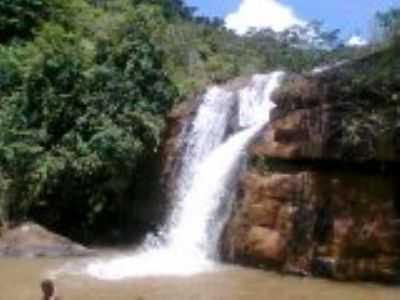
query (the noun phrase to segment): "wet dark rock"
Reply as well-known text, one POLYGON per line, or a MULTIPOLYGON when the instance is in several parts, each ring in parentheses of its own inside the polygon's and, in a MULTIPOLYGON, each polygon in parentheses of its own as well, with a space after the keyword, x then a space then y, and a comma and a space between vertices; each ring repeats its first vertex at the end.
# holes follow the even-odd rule
POLYGON ((241 184, 240 203, 227 227, 222 243, 222 252, 226 260, 255 266, 264 265, 274 269, 293 274, 323 276, 344 280, 363 280, 396 281, 399 276, 400 248, 400 227, 398 210, 395 206, 395 186, 399 183, 396 176, 385 176, 369 174, 355 174, 350 171, 312 171, 291 169, 267 170, 253 169, 244 174, 241 184))
POLYGON ((393 102, 387 95, 397 95, 400 90, 399 82, 380 83, 371 79, 374 75, 374 60, 379 60, 381 55, 377 55, 316 75, 302 75, 290 74, 280 89, 274 95, 274 101, 277 105, 272 114, 272 122, 250 148, 249 166, 242 176, 236 207, 228 224, 221 242, 221 252, 226 261, 277 270, 291 274, 320 276, 343 280, 366 280, 390 282, 398 282, 400 277, 400 198, 399 194, 400 176, 400 117, 397 102, 393 102))
MULTIPOLYGON (((398 282, 400 275, 400 116, 397 98, 400 93, 400 81, 391 79, 398 78, 379 71, 385 67, 396 68, 387 60, 386 53, 378 53, 369 57, 344 64, 322 73, 301 75, 289 74, 280 89, 274 93, 274 101, 277 106, 272 112, 270 124, 250 147, 248 168, 241 174, 239 189, 232 216, 227 225, 220 243, 222 256, 226 261, 305 276, 320 276, 343 280, 368 280, 390 282, 398 282)), ((168 138, 164 150, 165 172, 163 177, 172 179, 166 190, 173 191, 176 171, 179 166, 180 133, 196 111, 195 101, 191 106, 171 115, 168 138)), ((249 82, 245 77, 226 84, 227 88, 236 89, 249 82)))

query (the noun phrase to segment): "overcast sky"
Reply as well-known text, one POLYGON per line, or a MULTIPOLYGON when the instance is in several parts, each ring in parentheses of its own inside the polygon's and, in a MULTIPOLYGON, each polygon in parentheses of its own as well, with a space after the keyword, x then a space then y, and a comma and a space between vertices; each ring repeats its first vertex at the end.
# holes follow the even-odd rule
POLYGON ((351 40, 355 43, 361 43, 368 38, 372 30, 373 18, 377 11, 383 11, 394 6, 400 7, 400 0, 186 0, 187 4, 198 7, 200 14, 210 16, 218 16, 224 18, 228 27, 240 33, 244 33, 249 27, 271 27, 278 31, 282 30, 294 24, 304 24, 310 21, 315 20, 323 21, 326 29, 340 29, 342 32, 342 37, 351 40))

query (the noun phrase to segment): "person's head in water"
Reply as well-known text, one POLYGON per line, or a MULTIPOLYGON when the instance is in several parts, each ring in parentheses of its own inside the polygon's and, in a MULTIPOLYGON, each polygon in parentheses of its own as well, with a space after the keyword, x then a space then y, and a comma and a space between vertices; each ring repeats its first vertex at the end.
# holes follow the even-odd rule
POLYGON ((43 294, 43 299, 47 300, 50 299, 55 299, 56 297, 56 291, 55 286, 53 281, 49 279, 46 279, 41 282, 41 287, 43 294))

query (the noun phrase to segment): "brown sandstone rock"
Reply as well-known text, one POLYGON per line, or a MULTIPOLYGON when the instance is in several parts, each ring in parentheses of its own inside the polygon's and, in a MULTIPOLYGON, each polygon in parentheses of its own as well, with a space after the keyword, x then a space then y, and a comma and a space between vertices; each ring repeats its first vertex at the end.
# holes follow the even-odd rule
POLYGON ((269 130, 264 131, 263 135, 259 142, 253 145, 251 150, 255 155, 273 157, 287 159, 321 158, 323 155, 323 146, 321 124, 317 124, 325 117, 321 114, 326 114, 326 112, 322 113, 319 109, 315 110, 302 109, 289 113, 286 117, 278 119, 271 123, 269 130))
MULTIPOLYGON (((375 88, 352 92, 353 82, 351 68, 367 70, 372 63, 366 59, 356 63, 337 68, 333 71, 313 76, 290 75, 281 88, 274 96, 274 101, 277 105, 271 116, 272 121, 257 141, 250 146, 248 169, 242 174, 237 201, 221 241, 221 250, 224 258, 232 262, 265 267, 281 271, 306 275, 324 276, 344 280, 363 280, 396 281, 400 280, 400 182, 397 169, 400 165, 400 116, 397 110, 383 104, 385 99, 376 99, 375 88)), ((174 175, 179 165, 179 140, 178 135, 184 126, 183 119, 190 120, 195 109, 193 105, 171 115, 169 137, 165 145, 165 178, 172 178, 168 190, 174 190, 174 175)), ((242 78, 226 85, 234 89, 246 84, 247 80, 242 78)))
POLYGON ((260 260, 273 262, 275 264, 282 264, 285 260, 286 254, 286 250, 287 242, 280 232, 276 230, 269 229, 265 227, 255 226, 250 228, 247 236, 246 245, 247 255, 249 255, 260 260))
POLYGON ((397 212, 393 202, 393 194, 392 181, 384 177, 358 174, 356 176, 350 172, 337 171, 324 174, 320 172, 288 171, 284 172, 252 170, 242 178, 240 204, 226 230, 222 248, 226 258, 231 261, 239 261, 256 266, 262 265, 287 272, 305 275, 311 274, 327 276, 343 280, 376 280, 393 281, 399 279, 397 265, 400 261, 399 232, 399 225, 397 212))
MULTIPOLYGON (((250 148, 250 166, 240 182, 239 204, 227 226, 222 242, 222 251, 226 259, 256 266, 264 266, 287 272, 305 275, 325 276, 342 280, 400 281, 400 182, 397 170, 400 160, 400 126, 396 125, 399 117, 390 106, 364 107, 366 100, 347 98, 351 94, 351 84, 342 80, 344 70, 340 69, 330 74, 323 74, 319 77, 306 77, 291 75, 282 88, 275 96, 277 107, 273 113, 273 120, 260 137, 250 148)), ((375 97, 365 90, 363 97, 375 97)))

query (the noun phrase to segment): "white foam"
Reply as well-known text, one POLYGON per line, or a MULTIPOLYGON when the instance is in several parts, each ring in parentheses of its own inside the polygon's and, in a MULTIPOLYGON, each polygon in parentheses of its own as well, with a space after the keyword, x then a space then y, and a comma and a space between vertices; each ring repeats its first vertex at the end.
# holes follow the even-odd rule
POLYGON ((84 271, 90 275, 101 279, 116 280, 131 277, 142 277, 172 275, 177 276, 186 276, 214 270, 216 265, 218 240, 230 213, 231 194, 238 179, 238 170, 241 160, 246 153, 246 148, 262 129, 269 120, 270 111, 275 106, 271 100, 272 93, 279 85, 283 72, 275 72, 268 75, 255 75, 249 85, 235 94, 216 87, 211 88, 206 94, 186 138, 189 139, 184 155, 181 174, 178 178, 177 202, 164 229, 163 242, 154 242, 154 238, 149 238, 139 251, 128 256, 106 259, 100 259, 87 265, 84 271), (228 138, 224 141, 229 120, 235 101, 239 101, 239 125, 246 128, 228 138))

